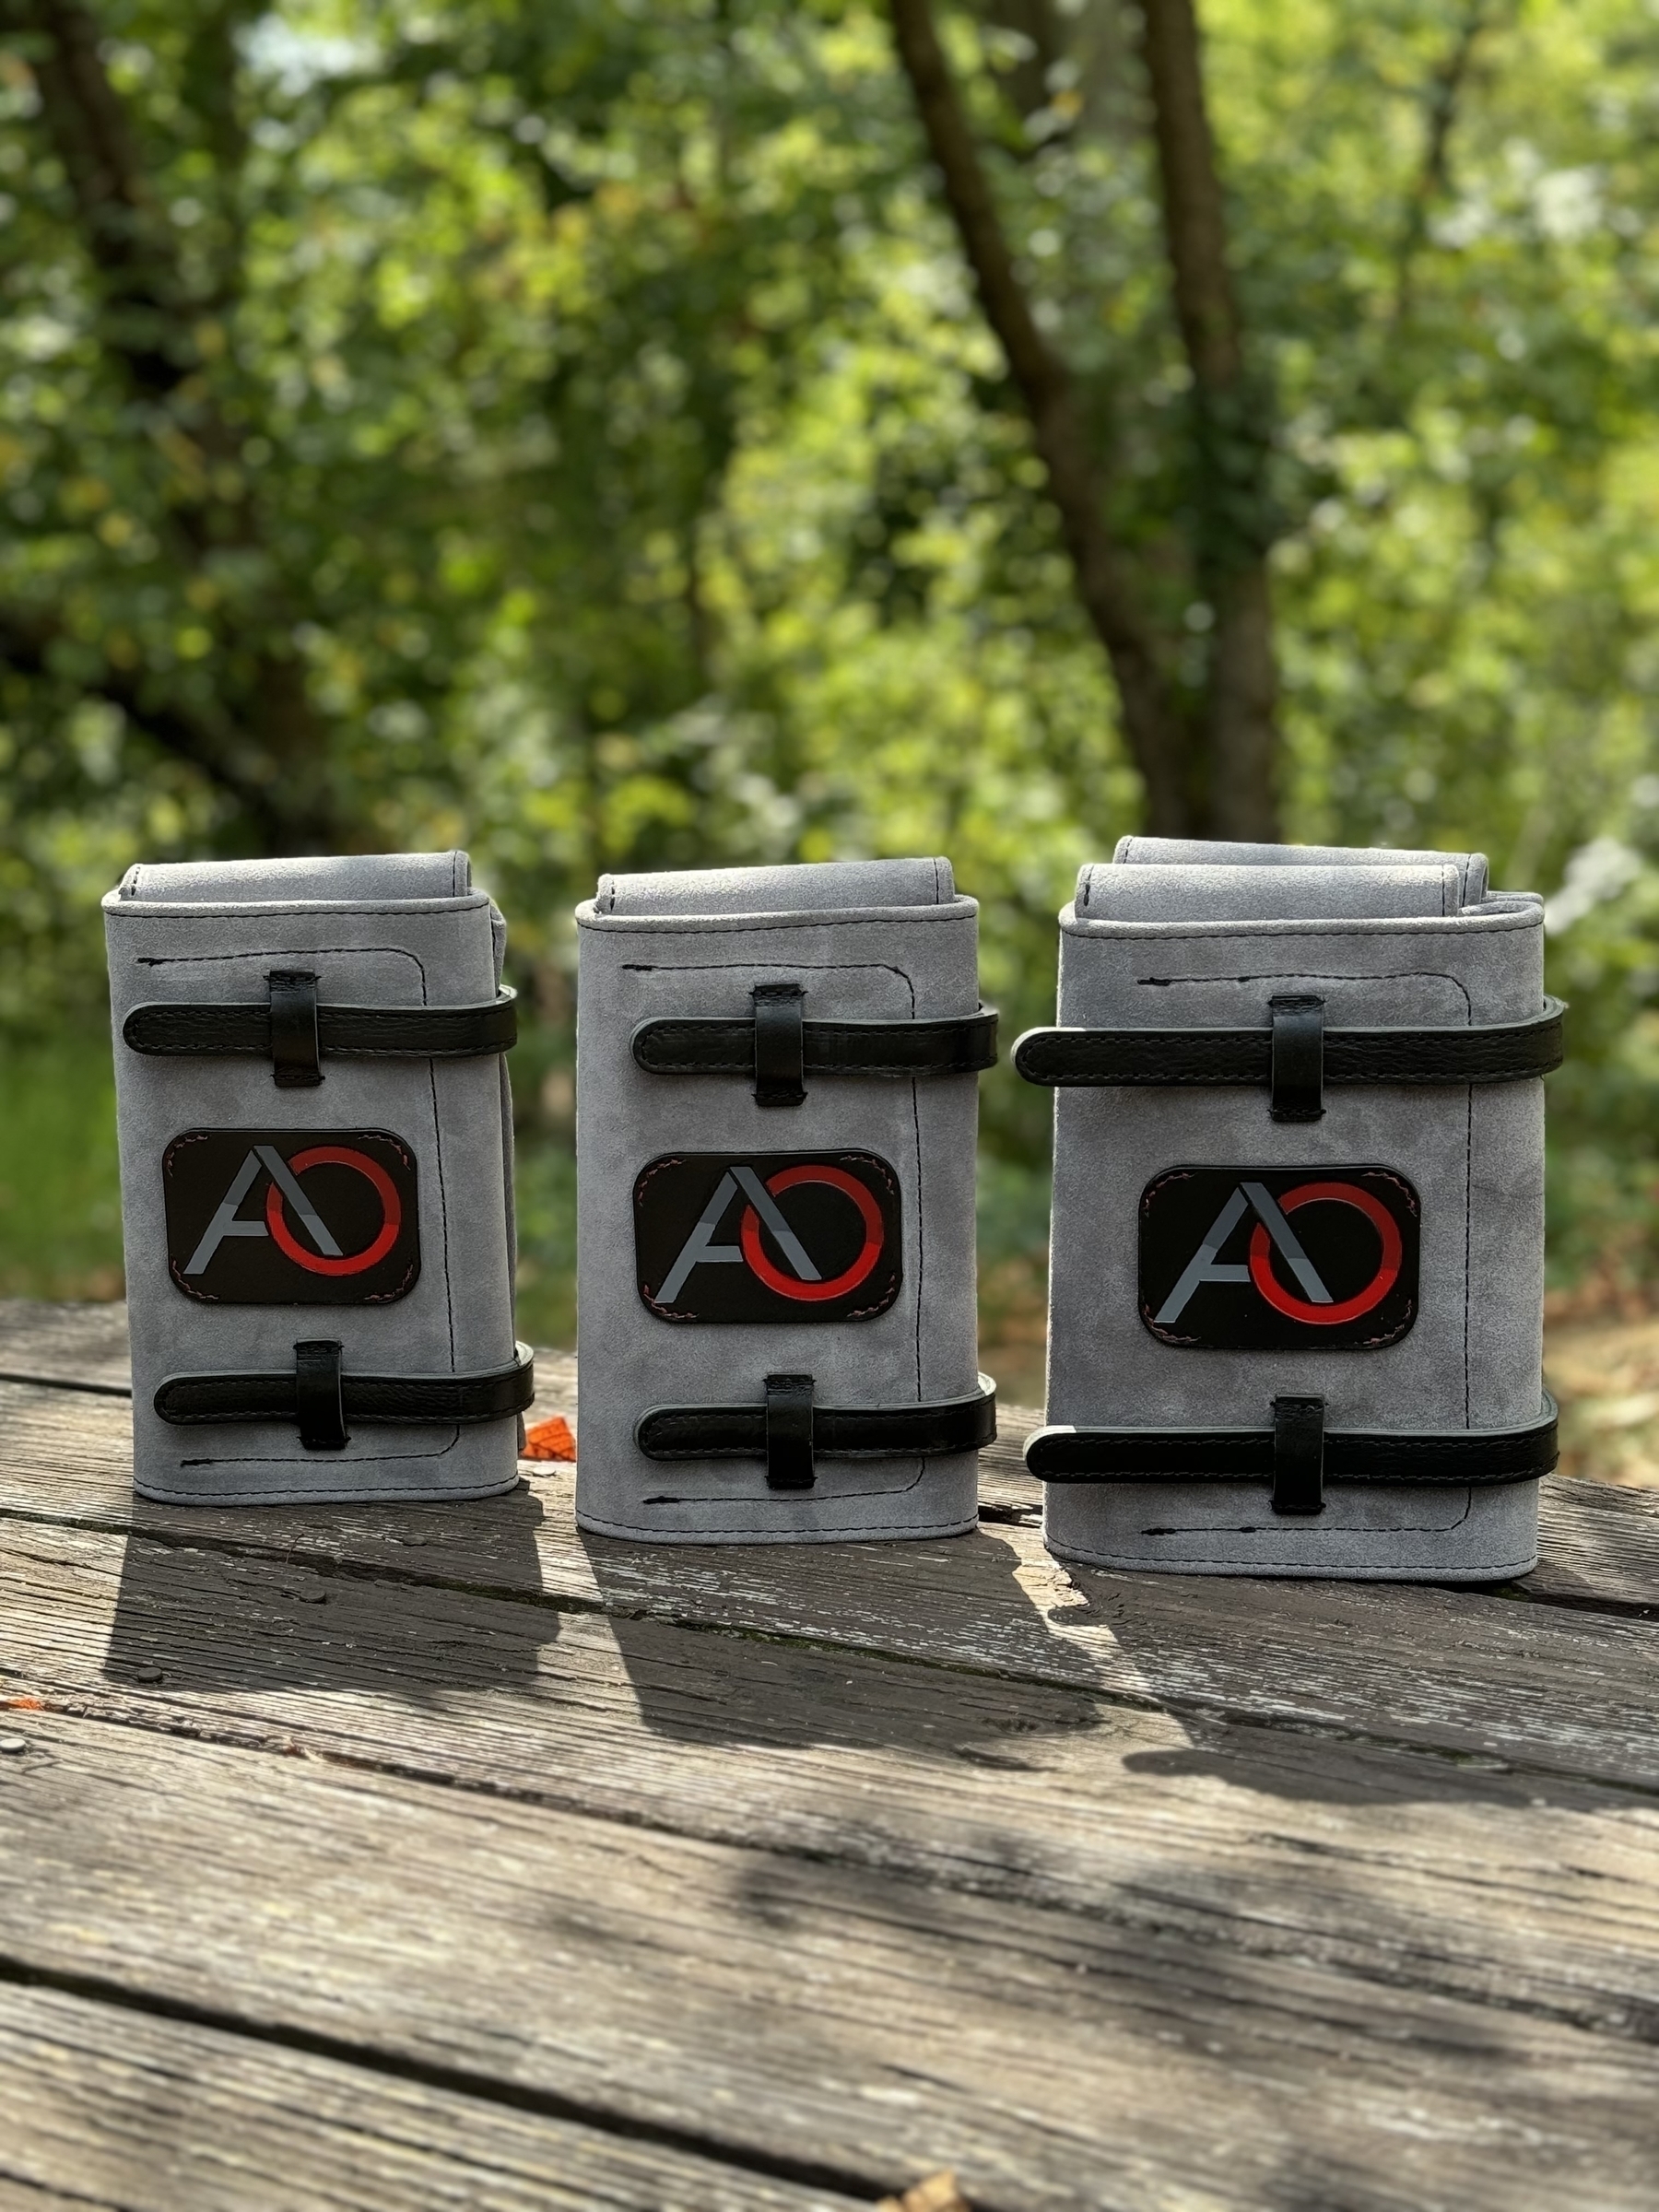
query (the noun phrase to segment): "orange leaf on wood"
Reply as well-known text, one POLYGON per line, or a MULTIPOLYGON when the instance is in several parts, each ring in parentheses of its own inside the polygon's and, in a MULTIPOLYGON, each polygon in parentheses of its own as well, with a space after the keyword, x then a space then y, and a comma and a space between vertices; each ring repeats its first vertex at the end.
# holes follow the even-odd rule
POLYGON ((565 1417, 556 1415, 535 1424, 528 1430, 521 1457, 524 1460, 574 1463, 577 1456, 575 1439, 565 1417))

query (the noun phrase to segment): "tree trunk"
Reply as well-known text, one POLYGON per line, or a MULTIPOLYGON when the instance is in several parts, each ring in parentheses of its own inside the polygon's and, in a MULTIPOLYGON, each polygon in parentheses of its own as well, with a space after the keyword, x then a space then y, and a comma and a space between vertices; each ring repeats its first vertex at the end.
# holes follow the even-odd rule
POLYGON ((1038 329, 1013 260, 960 100, 937 40, 929 0, 890 0, 896 44, 982 304, 1028 413, 1069 554, 1080 600, 1108 655, 1118 689, 1127 746, 1146 786, 1148 826, 1157 834, 1182 835, 1191 828, 1187 784, 1187 730, 1177 701, 1163 675, 1154 640, 1128 587, 1121 558, 1105 519, 1100 483, 1066 364, 1038 329))
MULTIPOLYGON (((241 440, 217 405, 191 326, 204 302, 193 299, 180 265, 174 233, 145 175, 140 141, 102 60, 100 26, 82 0, 0 0, 0 29, 30 34, 40 44, 33 60, 45 131, 65 171, 85 248, 101 294, 99 335, 106 359, 135 401, 195 444, 206 461, 235 465, 241 440), (182 392, 187 380, 202 388, 186 402, 182 392)), ((166 684, 110 668, 87 688, 122 706, 134 726, 194 766, 237 803, 265 849, 295 853, 352 841, 352 830, 340 820, 328 773, 332 732, 307 695, 303 666, 291 650, 260 647, 237 697, 219 700, 209 716, 168 697, 166 684)), ((174 503, 169 518, 180 565, 198 570, 211 551, 227 546, 259 547, 260 521, 245 490, 219 498, 205 467, 202 492, 174 503)), ((0 614, 0 650, 26 667, 18 642, 30 627, 27 613, 0 614)), ((270 628, 298 619, 278 588, 262 612, 270 628)))
POLYGON ((1203 720, 1204 745, 1193 805, 1201 830, 1218 838, 1271 841, 1279 836, 1275 788, 1277 680, 1267 554, 1271 535, 1265 477, 1267 442, 1265 404, 1247 380, 1240 317, 1228 264, 1225 211, 1205 100, 1200 41, 1193 0, 1143 0, 1144 53, 1150 84, 1174 307, 1193 380, 1194 463, 1197 482, 1196 575, 1213 613, 1203 720))

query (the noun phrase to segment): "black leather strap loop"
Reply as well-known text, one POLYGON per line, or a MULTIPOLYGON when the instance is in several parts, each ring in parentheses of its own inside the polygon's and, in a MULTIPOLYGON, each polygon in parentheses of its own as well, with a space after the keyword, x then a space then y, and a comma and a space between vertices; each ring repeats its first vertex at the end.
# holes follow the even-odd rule
MULTIPOLYGON (((516 993, 504 987, 491 1003, 472 1006, 372 1007, 319 1003, 315 1011, 316 1041, 322 1056, 468 1058, 487 1057, 511 1050, 516 1041, 516 993)), ((147 1005, 132 1010, 123 1027, 124 1041, 134 1051, 152 1056, 271 1056, 275 1041, 269 1005, 206 1003, 147 1005)))
POLYGON ((1277 1121, 1310 1123, 1324 1117, 1324 1001, 1317 996, 1287 995, 1271 998, 1270 1117, 1277 1121))
POLYGON ((779 1374, 766 1376, 764 1406, 766 1479, 771 1489, 802 1491, 814 1488, 814 1378, 809 1374, 779 1374))
POLYGON ((317 978, 314 972, 277 971, 268 974, 270 1049, 275 1084, 279 1088, 312 1088, 323 1083, 318 1028, 317 978))
POLYGON ((754 1096, 757 1105, 765 1108, 797 1107, 805 1101, 803 989, 796 983, 781 982, 759 985, 752 994, 754 1096))
POLYGON ((349 1441, 342 1396, 342 1345, 339 1341, 315 1340, 296 1343, 295 1401, 300 1444, 307 1451, 343 1449, 349 1441))
MULTIPOLYGON (((1015 1066, 1024 1080, 1045 1087, 1244 1087, 1271 1085, 1274 1077, 1273 1030, 1109 1030, 1049 1028, 1028 1030, 1016 1041, 1015 1066)), ((1323 1078, 1324 1085, 1465 1085, 1512 1082, 1542 1077, 1561 1064, 1563 1002, 1547 997, 1543 1015, 1524 1022, 1458 1029, 1324 1029, 1323 1078)))
POLYGON ((1323 1397, 1278 1396, 1274 1401, 1272 1512, 1280 1515, 1316 1515, 1324 1511, 1324 1404, 1323 1397))
MULTIPOLYGON (((812 1406, 811 1446, 816 1458, 855 1459, 947 1456, 982 1449, 995 1440, 995 1383, 982 1374, 978 1390, 969 1397, 912 1406, 851 1407, 812 1406)), ((646 1411, 636 1424, 635 1440, 643 1455, 659 1462, 728 1459, 768 1460, 771 1384, 790 1378, 768 1378, 768 1398, 763 1404, 659 1406, 646 1411)))
MULTIPOLYGON (((1278 1435, 1275 1428, 1253 1430, 1188 1429, 1165 1430, 1049 1427, 1029 1438, 1024 1453, 1027 1469, 1045 1481, 1068 1483, 1276 1480, 1278 1435)), ((1512 1430, 1396 1431, 1325 1431, 1324 1438, 1324 1480, 1326 1485, 1367 1483, 1487 1487, 1536 1479, 1554 1467, 1557 1458, 1557 1406, 1547 1392, 1538 1421, 1512 1430)))
MULTIPOLYGON (((804 1078, 843 1077, 919 1079, 982 1072, 996 1064, 996 1010, 983 1007, 972 1016, 943 1019, 880 1021, 803 1020, 802 1065, 804 1078)), ((753 1022, 739 1018, 688 1017, 648 1018, 635 1029, 630 1044, 636 1064, 655 1075, 724 1075, 749 1077, 756 1066, 753 1022)))
MULTIPOLYGON (((527 1408, 535 1395, 534 1358, 529 1347, 518 1344, 514 1362, 503 1369, 451 1376, 394 1376, 356 1373, 342 1366, 337 1372, 341 1424, 477 1425, 512 1418, 527 1408)), ((174 1376, 164 1381, 154 1394, 158 1416, 173 1425, 301 1421, 301 1402, 319 1386, 306 1378, 299 1355, 327 1347, 298 1345, 296 1371, 284 1373, 215 1373, 174 1376)))

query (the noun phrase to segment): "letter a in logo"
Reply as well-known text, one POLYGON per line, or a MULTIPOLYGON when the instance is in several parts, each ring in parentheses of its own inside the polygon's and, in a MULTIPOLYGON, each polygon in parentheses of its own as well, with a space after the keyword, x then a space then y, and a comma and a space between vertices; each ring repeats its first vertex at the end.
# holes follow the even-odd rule
POLYGON ((170 1276, 186 1295, 205 1301, 257 1304, 358 1304, 384 1302, 406 1295, 419 1276, 418 1212, 415 1159, 402 1140, 382 1131, 189 1131, 173 1139, 163 1157, 170 1276))
POLYGON ((1218 1349, 1368 1349, 1397 1342, 1416 1320, 1421 1206, 1407 1180, 1385 1168, 1173 1169, 1154 1179, 1141 1197, 1139 1259, 1142 1321, 1162 1342, 1186 1347, 1218 1349))

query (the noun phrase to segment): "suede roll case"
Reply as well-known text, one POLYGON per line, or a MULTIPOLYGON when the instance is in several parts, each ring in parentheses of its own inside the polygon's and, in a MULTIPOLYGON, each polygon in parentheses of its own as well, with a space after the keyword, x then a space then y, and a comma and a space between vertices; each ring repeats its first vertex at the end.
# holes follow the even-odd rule
POLYGON ((1056 1091, 1047 1423, 1027 1446, 1028 1465, 1045 1479, 1045 1540, 1059 1556, 1113 1568, 1351 1577, 1507 1579, 1535 1563, 1538 1477, 1554 1463, 1554 1410, 1542 1387, 1543 1074, 1560 1058, 1560 1007, 1542 993, 1543 913, 1536 897, 1489 892, 1482 855, 1192 843, 1132 837, 1110 864, 1086 866, 1062 919, 1058 1026, 1020 1039, 1017 1067, 1056 1091))
POLYGON ((977 1072, 994 1058, 994 1018, 977 1003, 977 904, 957 894, 947 861, 926 859, 606 877, 579 911, 578 1156, 581 1429, 575 1511, 582 1527, 614 1535, 673 1542, 799 1542, 951 1535, 975 1524, 978 1448, 994 1433, 994 1392, 977 1371, 974 1208, 977 1072))
POLYGON ((513 1336, 512 1125, 503 1054, 513 1035, 512 994, 500 988, 504 926, 486 894, 473 889, 465 853, 135 865, 103 902, 112 994, 134 1393, 135 1483, 143 1495, 181 1504, 463 1499, 494 1495, 515 1484, 522 1412, 534 1390, 529 1356, 513 1336))

